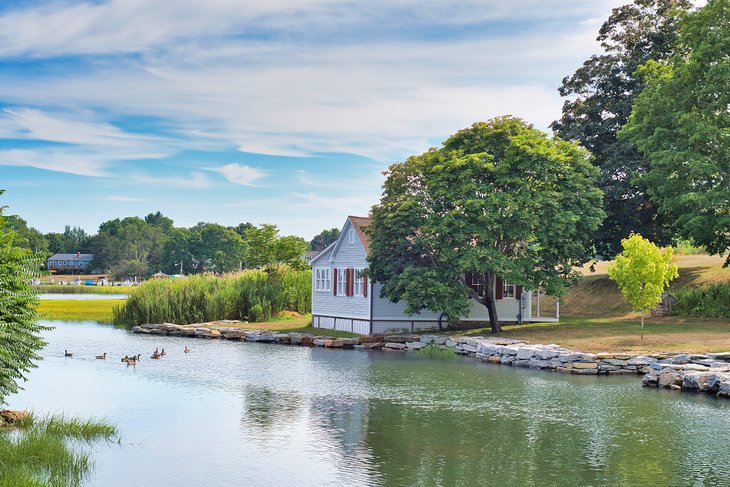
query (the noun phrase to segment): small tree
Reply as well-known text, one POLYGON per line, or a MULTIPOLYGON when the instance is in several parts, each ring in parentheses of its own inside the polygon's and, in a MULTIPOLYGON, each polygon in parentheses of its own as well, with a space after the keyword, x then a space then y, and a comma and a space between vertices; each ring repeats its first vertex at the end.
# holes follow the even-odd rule
MULTIPOLYGON (((33 361, 41 358, 36 352, 45 345, 38 333, 49 328, 37 324, 37 297, 30 287, 30 279, 38 276, 42 258, 29 250, 20 247, 15 232, 9 227, 2 214, 5 207, 0 207, 0 404, 4 402, 5 396, 19 391, 17 380, 25 380, 25 374, 34 366, 33 361)), ((0 190, 0 195, 5 191, 0 190)))
POLYGON ((677 265, 672 261, 673 251, 671 246, 661 249, 648 240, 637 234, 633 234, 628 238, 622 240, 623 251, 608 268, 609 278, 616 282, 625 299, 632 307, 634 311, 641 313, 641 339, 644 334, 644 313, 651 310, 661 301, 662 294, 670 281, 678 276, 677 265))

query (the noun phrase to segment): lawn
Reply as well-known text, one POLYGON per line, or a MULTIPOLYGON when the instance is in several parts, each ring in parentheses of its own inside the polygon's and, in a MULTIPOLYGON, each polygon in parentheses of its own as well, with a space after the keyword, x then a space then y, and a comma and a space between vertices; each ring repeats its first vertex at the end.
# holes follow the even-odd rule
POLYGON ((126 300, 120 300, 109 299, 105 300, 44 300, 40 301, 38 309, 42 319, 53 320, 84 321, 84 320, 97 321, 108 323, 112 323, 112 309, 116 306, 122 305, 126 300))
MULTIPOLYGON (((607 262, 599 262, 594 267, 593 273, 587 265, 582 269, 583 277, 574 287, 570 288, 560 303, 561 317, 560 323, 533 323, 521 325, 504 326, 500 336, 523 340, 534 343, 556 343, 564 347, 593 352, 609 351, 646 352, 714 352, 730 350, 730 320, 720 319, 685 318, 676 316, 659 318, 647 317, 645 325, 646 337, 641 341, 639 315, 631 312, 631 308, 624 301, 617 287, 607 276, 607 262)), ((698 255, 682 255, 677 257, 680 277, 673 282, 670 290, 688 286, 696 287, 730 281, 730 268, 722 268, 724 259, 718 256, 698 255)), ((466 335, 489 335, 487 328, 452 333, 466 335)))

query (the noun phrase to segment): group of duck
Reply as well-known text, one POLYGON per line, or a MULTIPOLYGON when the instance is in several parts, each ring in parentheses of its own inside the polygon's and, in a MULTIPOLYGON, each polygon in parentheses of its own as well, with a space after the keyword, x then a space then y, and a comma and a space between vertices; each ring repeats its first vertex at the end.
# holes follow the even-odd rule
MULTIPOLYGON (((134 366, 141 358, 141 353, 136 355, 125 355, 122 359, 121 357, 121 362, 130 365, 134 366)), ((150 358, 153 359, 159 359, 167 355, 164 348, 160 349, 156 348, 150 358)), ((107 354, 105 351, 103 354, 94 356, 96 359, 103 360, 107 359, 107 354)), ((72 357, 73 353, 67 351, 69 350, 64 350, 64 357, 72 357)), ((184 348, 184 353, 188 353, 192 351, 186 345, 184 348)))

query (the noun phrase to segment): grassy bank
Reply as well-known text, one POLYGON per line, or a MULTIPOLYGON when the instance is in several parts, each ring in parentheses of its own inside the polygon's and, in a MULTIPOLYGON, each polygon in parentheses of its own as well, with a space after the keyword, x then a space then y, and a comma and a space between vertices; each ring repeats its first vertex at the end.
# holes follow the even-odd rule
POLYGON ((130 326, 146 323, 171 322, 181 324, 187 324, 227 319, 260 322, 268 321, 284 310, 296 311, 301 314, 311 313, 311 270, 296 271, 283 266, 266 270, 252 270, 220 276, 204 275, 190 277, 186 279, 164 279, 147 281, 137 288, 124 305, 114 309, 114 324, 130 326))
MULTIPOLYGON (((607 278, 607 262, 599 262, 595 267, 595 272, 591 272, 588 265, 582 271, 584 275, 575 287, 570 288, 560 303, 561 323, 533 323, 521 325, 505 326, 501 336, 523 340, 534 343, 555 343, 565 347, 593 352, 614 351, 647 352, 714 352, 730 350, 730 319, 721 317, 711 318, 698 318, 687 316, 657 317, 646 317, 646 335, 643 341, 639 337, 639 315, 631 312, 630 306, 625 303, 616 285, 607 278)), ((722 268, 724 258, 705 255, 679 255, 677 261, 680 277, 672 283, 670 291, 681 298, 691 294, 697 303, 710 302, 702 299, 707 289, 726 288, 730 279, 730 268, 722 268)), ((720 299, 711 300, 718 308, 713 311, 719 315, 721 310, 730 308, 730 300, 721 303, 723 295, 718 293, 720 299)), ((488 327, 454 334, 479 335, 489 334, 488 327)))
POLYGON ((124 304, 125 300, 120 300, 109 299, 105 300, 43 300, 39 302, 39 313, 42 319, 55 320, 84 321, 82 320, 98 321, 106 323, 111 323, 113 318, 113 309, 124 304))
POLYGON ((130 294, 137 288, 132 286, 94 286, 72 285, 60 285, 42 284, 32 286, 32 289, 41 293, 52 294, 130 294))
POLYGON ((93 463, 88 450, 93 443, 102 440, 111 441, 117 437, 117 429, 102 421, 86 421, 74 418, 50 417, 36 419, 31 416, 15 423, 0 427, 0 486, 72 486, 79 485, 87 479, 93 468, 93 463))

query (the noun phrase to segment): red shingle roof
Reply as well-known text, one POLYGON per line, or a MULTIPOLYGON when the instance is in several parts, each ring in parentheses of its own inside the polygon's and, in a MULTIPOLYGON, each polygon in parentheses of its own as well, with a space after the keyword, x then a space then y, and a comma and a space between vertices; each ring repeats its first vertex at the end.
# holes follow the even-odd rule
POLYGON ((367 235, 363 229, 370 223, 371 219, 367 217, 348 216, 367 254, 369 254, 369 239, 367 235))

